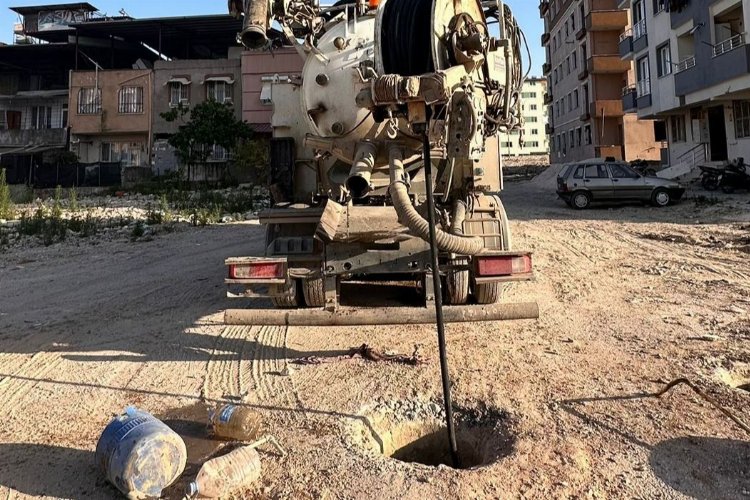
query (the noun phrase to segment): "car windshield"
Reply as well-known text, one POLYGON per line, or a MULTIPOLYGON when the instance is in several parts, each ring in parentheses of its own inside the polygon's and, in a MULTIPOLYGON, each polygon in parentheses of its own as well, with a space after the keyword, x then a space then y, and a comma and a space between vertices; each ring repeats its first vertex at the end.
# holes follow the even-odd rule
POLYGON ((629 167, 625 165, 621 164, 609 164, 609 168, 611 172, 613 178, 637 178, 641 176, 629 167))

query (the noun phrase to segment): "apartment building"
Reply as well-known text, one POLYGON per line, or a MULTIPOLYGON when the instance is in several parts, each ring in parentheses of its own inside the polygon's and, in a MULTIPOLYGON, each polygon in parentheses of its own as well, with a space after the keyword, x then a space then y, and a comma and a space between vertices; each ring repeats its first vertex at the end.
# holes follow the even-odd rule
POLYGON ((527 79, 523 86, 521 95, 522 101, 522 110, 524 121, 523 134, 518 132, 501 134, 499 139, 501 151, 504 156, 510 156, 545 155, 549 154, 549 140, 546 132, 547 118, 547 107, 544 102, 544 98, 547 91, 547 79, 538 77, 532 77, 527 79))
POLYGON ((93 71, 73 71, 71 75, 69 99, 71 110, 69 121, 71 129, 71 150, 77 154, 81 162, 86 163, 100 162, 105 163, 119 162, 122 166, 129 167, 147 166, 150 162, 150 147, 152 134, 151 111, 153 80, 153 72, 149 70, 97 70, 93 71))
POLYGON ((546 28, 541 40, 546 50, 546 62, 542 68, 548 82, 548 90, 544 100, 548 107, 547 133, 550 139, 551 163, 564 163, 597 157, 611 157, 628 161, 638 159, 657 161, 661 159, 661 143, 656 141, 653 121, 639 120, 635 113, 627 113, 623 108, 622 89, 635 81, 631 60, 622 60, 619 51, 619 36, 629 25, 628 10, 620 7, 617 0, 541 0, 539 7, 546 28))
MULTIPOLYGON (((215 59, 158 60, 154 64, 154 77, 152 127, 154 136, 153 155, 154 174, 159 175, 174 170, 179 166, 173 149, 168 143, 169 137, 178 131, 180 121, 168 122, 162 118, 162 114, 180 106, 188 108, 209 100, 232 105, 238 120, 242 118, 241 58, 243 49, 236 47, 229 50, 227 57, 215 59)), ((212 163, 226 163, 229 159, 229 153, 219 146, 215 146, 208 161, 212 163)))
POLYGON ((745 27, 750 20, 750 2, 741 0, 621 0, 618 5, 629 10, 633 19, 633 27, 621 34, 620 51, 622 57, 635 63, 637 81, 623 91, 623 105, 645 119, 659 119, 665 122, 662 133, 668 142, 668 152, 664 160, 676 170, 675 175, 688 172, 698 165, 707 162, 721 163, 740 156, 750 160, 750 54, 745 27))

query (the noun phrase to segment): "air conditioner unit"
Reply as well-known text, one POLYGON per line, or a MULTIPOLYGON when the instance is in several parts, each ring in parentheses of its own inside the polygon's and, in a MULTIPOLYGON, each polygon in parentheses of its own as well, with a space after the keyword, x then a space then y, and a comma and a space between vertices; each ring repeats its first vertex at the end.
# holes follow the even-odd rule
POLYGON ((188 105, 189 103, 189 99, 185 98, 181 98, 179 102, 183 105, 188 105))

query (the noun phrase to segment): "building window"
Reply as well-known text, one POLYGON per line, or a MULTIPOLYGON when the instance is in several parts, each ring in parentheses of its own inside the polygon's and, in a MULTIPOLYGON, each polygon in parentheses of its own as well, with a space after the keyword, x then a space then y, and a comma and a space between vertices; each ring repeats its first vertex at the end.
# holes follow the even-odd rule
POLYGON ((667 0, 653 0, 653 13, 656 14, 661 12, 665 10, 666 8, 667 0))
POLYGON ((101 89, 95 88, 80 88, 78 96, 78 114, 86 115, 93 114, 97 114, 101 113, 101 89))
POLYGON ((118 112, 122 114, 134 114, 143 113, 144 109, 144 104, 143 87, 123 87, 119 90, 118 97, 118 112))
POLYGON ((591 125, 586 125, 584 128, 584 134, 585 144, 587 145, 591 145, 592 143, 591 125))
POLYGON ((52 128, 52 108, 47 106, 34 106, 32 108, 30 128, 36 130, 52 128))
POLYGON ((220 103, 232 103, 232 84, 224 81, 210 81, 206 83, 207 95, 207 99, 216 101, 220 103))
POLYGON ((229 160, 229 153, 227 149, 219 145, 214 145, 212 148, 211 153, 208 159, 210 161, 223 162, 229 160))
POLYGON ((574 132, 575 131, 571 130, 569 132, 569 139, 570 147, 572 150, 575 146, 575 139, 574 132))
POLYGON ((579 126, 576 130, 576 143, 578 147, 582 146, 582 130, 579 126))
POLYGON ((170 101, 169 103, 170 107, 177 107, 181 105, 185 106, 189 104, 189 85, 184 84, 180 82, 170 82, 170 101))
POLYGON ((672 141, 675 143, 686 142, 686 136, 685 117, 682 115, 675 115, 670 118, 672 133, 672 141))
POLYGON ((538 135, 538 129, 531 129, 530 132, 531 135, 538 135))
POLYGON ((101 143, 100 161, 107 163, 119 163, 123 166, 137 166, 141 165, 141 155, 144 148, 143 143, 129 143, 107 142, 101 143))
POLYGON ((68 103, 64 103, 62 106, 61 111, 61 128, 67 128, 68 124, 68 116, 69 112, 68 103))
POLYGON ((535 116, 531 116, 527 117, 524 117, 524 120, 528 123, 536 123, 538 122, 538 118, 535 116))
POLYGON ((533 141, 526 143, 525 146, 531 148, 538 148, 539 146, 539 142, 537 141, 533 141))
POLYGON ((537 104, 530 104, 530 110, 533 111, 537 110, 537 104))
POLYGON ((734 101, 733 105, 734 109, 735 136, 737 139, 750 137, 750 101, 734 101))
POLYGON ((642 97, 651 94, 650 81, 650 76, 649 59, 647 55, 637 61, 637 96, 642 97))
POLYGON ((670 47, 669 43, 667 43, 657 48, 657 65, 658 63, 657 72, 659 77, 662 77, 671 74, 672 70, 670 47))
POLYGON ((521 94, 522 98, 528 99, 529 98, 537 98, 537 93, 535 92, 522 92, 521 94))
POLYGON ((573 93, 573 98, 575 109, 578 109, 580 105, 579 98, 579 94, 578 89, 575 89, 573 93))

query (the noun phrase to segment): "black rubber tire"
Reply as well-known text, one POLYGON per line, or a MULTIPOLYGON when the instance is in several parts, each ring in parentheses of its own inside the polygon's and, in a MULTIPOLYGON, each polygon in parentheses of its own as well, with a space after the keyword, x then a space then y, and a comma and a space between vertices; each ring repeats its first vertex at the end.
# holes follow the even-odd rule
POLYGON ((325 303, 325 291, 324 280, 321 276, 316 278, 311 278, 302 280, 302 287, 305 304, 307 307, 318 308, 324 307, 325 303))
POLYGON ((279 285, 271 285, 269 288, 269 292, 275 294, 277 293, 284 294, 271 298, 274 307, 286 309, 291 308, 295 308, 300 305, 297 280, 291 280, 289 286, 279 285))
POLYGON ((572 194, 571 199, 571 205, 576 209, 581 210, 585 209, 589 207, 591 202, 591 195, 584 191, 577 191, 572 194), (585 198, 585 204, 580 202, 585 198))
POLYGON ((652 205, 659 207, 665 207, 672 203, 672 197, 666 189, 661 188, 657 188, 652 192, 651 201, 652 205))
POLYGON ((474 293, 477 304, 488 305, 497 303, 502 299, 504 288, 504 284, 499 282, 490 283, 476 284, 474 293))
MULTIPOLYGON (((470 272, 468 268, 464 270, 451 270, 447 272, 445 282, 445 300, 447 305, 465 305, 468 301, 470 289, 470 272)), ((468 259, 456 259, 453 263, 457 265, 464 265, 469 263, 468 259)))

